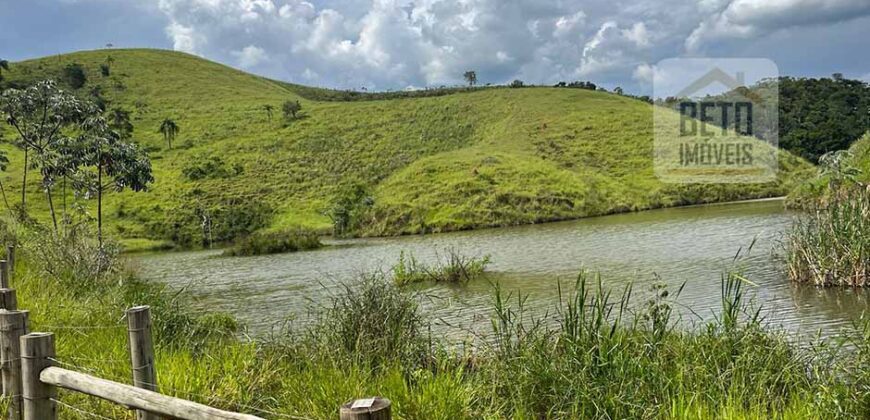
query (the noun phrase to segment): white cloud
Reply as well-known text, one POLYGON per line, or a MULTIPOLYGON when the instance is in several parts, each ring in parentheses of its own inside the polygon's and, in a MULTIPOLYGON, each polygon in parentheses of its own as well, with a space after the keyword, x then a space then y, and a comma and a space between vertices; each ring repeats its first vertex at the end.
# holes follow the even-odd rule
POLYGON ((652 69, 648 64, 666 58, 715 48, 717 40, 761 36, 779 28, 832 22, 870 13, 870 0, 702 0, 690 3, 683 0, 627 0, 623 2, 568 0, 338 0, 155 0, 168 22, 166 32, 174 48, 245 67, 257 67, 257 71, 273 77, 340 88, 399 89, 409 86, 433 86, 462 83, 462 73, 475 69, 481 83, 502 83, 518 78, 531 83, 549 83, 586 79, 612 86, 632 81, 639 87, 649 80, 652 69))
POLYGON ((233 51, 232 54, 237 57, 239 65, 244 68, 249 68, 254 67, 263 62, 267 61, 269 58, 267 54, 263 49, 253 45, 249 45, 238 51, 233 51))

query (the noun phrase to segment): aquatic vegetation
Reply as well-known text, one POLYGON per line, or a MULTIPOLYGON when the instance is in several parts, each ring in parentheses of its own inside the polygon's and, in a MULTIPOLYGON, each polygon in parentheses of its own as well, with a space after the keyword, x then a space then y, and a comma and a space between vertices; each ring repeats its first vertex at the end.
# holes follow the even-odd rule
POLYGON ((863 185, 854 185, 842 188, 799 216, 784 240, 784 253, 790 278, 796 282, 809 283, 819 286, 853 286, 862 287, 870 285, 870 189, 863 185))
POLYGON ((300 228, 295 229, 271 232, 256 232, 239 240, 231 247, 223 251, 223 256, 250 256, 302 251, 320 248, 324 246, 316 232, 311 230, 300 228))
POLYGON ((482 276, 491 259, 488 255, 480 258, 465 256, 454 249, 450 248, 445 251, 444 257, 441 253, 436 256, 438 261, 432 265, 427 265, 420 262, 410 253, 401 252, 398 262, 391 268, 392 279, 399 285, 404 285, 421 282, 466 283, 482 276))

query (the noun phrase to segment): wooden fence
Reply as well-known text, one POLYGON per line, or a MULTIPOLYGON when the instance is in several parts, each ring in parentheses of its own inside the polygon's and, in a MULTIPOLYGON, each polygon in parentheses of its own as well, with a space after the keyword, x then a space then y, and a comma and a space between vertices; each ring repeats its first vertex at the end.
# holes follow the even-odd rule
MULTIPOLYGON (((57 387, 100 398, 136 410, 136 420, 158 420, 166 418, 190 420, 265 420, 256 416, 226 411, 191 401, 162 394, 158 390, 151 331, 150 309, 147 305, 127 309, 126 314, 132 378, 132 386, 56 366, 55 337, 52 332, 29 332, 28 323, 29 311, 18 309, 15 290, 10 287, 10 279, 14 269, 14 247, 7 247, 7 260, 0 260, 0 376, 2 380, 2 394, 9 402, 7 418, 11 420, 58 420, 58 404, 65 405, 57 399, 57 387)), ((391 405, 388 399, 377 397, 350 401, 339 408, 340 420, 389 420, 391 416, 391 405)), ((277 418, 299 418, 274 412, 277 418)))

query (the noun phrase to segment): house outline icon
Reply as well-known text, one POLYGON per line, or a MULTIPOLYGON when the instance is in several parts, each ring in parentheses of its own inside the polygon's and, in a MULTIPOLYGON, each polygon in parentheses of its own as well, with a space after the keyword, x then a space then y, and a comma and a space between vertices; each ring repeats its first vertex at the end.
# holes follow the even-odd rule
MULTIPOLYGON (((745 88, 744 77, 744 72, 737 72, 735 78, 719 68, 715 67, 689 85, 677 93, 677 97, 688 97, 713 83, 718 82, 732 91, 734 91, 741 87, 745 88)), ((738 92, 755 103, 762 103, 763 99, 756 93, 751 91, 738 92)))

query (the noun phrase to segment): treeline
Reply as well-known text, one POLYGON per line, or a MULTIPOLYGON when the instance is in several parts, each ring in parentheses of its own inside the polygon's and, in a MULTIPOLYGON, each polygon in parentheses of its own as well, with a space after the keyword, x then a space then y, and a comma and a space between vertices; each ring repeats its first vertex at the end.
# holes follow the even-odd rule
MULTIPOLYGON (((763 80, 747 89, 737 90, 704 99, 712 102, 733 100, 737 96, 744 96, 751 93, 760 96, 763 102, 772 101, 778 92, 778 117, 774 119, 766 117, 771 114, 756 111, 753 134, 762 139, 768 139, 778 134, 779 147, 803 157, 815 163, 827 152, 846 149, 870 129, 870 85, 863 81, 846 79, 840 74, 835 74, 830 78, 805 78, 783 77, 763 80)), ((656 100, 656 104, 675 108, 679 106, 680 98, 670 97, 656 100)), ((714 112, 713 121, 721 126, 721 121, 714 112)))

